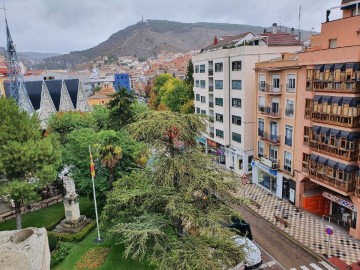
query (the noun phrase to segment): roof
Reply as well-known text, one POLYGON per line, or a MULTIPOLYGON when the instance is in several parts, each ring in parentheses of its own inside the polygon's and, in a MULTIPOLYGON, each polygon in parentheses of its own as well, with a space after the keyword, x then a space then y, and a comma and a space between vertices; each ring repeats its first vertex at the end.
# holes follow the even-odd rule
POLYGON ((28 81, 24 83, 29 97, 34 109, 37 110, 41 109, 40 108, 41 99, 42 89, 42 81, 28 81))
POLYGON ((68 80, 64 80, 66 87, 69 93, 71 99, 73 103, 75 110, 77 107, 77 100, 79 88, 79 79, 66 79, 68 80))
POLYGON ((35 75, 39 75, 43 74, 46 70, 44 69, 41 69, 37 70, 28 70, 28 72, 24 75, 26 76, 35 75))
POLYGON ((261 36, 267 37, 263 39, 268 45, 269 46, 279 46, 288 45, 286 46, 296 45, 300 46, 301 44, 295 37, 294 35, 288 33, 280 32, 279 32, 275 34, 271 32, 261 33, 260 36, 261 36))
POLYGON ((243 38, 247 35, 251 33, 252 32, 247 32, 234 36, 225 36, 219 37, 217 44, 212 43, 212 44, 204 48, 204 50, 219 48, 228 45, 235 45, 239 40, 243 38))
POLYGON ((46 80, 45 83, 47 87, 52 100, 57 111, 59 111, 61 95, 62 81, 60 80, 46 80))

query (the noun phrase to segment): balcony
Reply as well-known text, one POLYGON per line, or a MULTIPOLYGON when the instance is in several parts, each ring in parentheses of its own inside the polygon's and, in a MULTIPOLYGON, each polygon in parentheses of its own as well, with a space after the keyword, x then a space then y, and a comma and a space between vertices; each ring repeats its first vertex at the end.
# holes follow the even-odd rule
POLYGON ((211 138, 214 138, 214 132, 210 132, 209 135, 211 138))
POLYGON ((360 93, 360 82, 352 81, 332 82, 322 81, 318 81, 313 83, 313 90, 317 92, 321 92, 342 93, 348 93, 352 94, 356 93, 360 93))
POLYGON ((275 169, 276 170, 280 168, 280 162, 277 160, 272 159, 268 159, 262 156, 261 158, 260 156, 260 162, 266 166, 272 169, 275 169))
POLYGON ((208 90, 209 88, 209 92, 213 92, 214 91, 214 87, 213 86, 209 86, 208 90))
POLYGON ((281 95, 282 93, 282 85, 277 86, 266 84, 260 83, 259 86, 259 91, 266 94, 277 95, 281 95))
POLYGON ((309 177, 315 180, 328 186, 330 186, 347 194, 350 193, 350 194, 354 192, 355 191, 356 183, 356 179, 354 178, 348 181, 341 180, 338 178, 331 175, 328 175, 324 173, 323 174, 321 170, 315 167, 313 168, 303 168, 303 172, 308 173, 309 177))
POLYGON ((269 107, 260 105, 258 108, 258 111, 262 114, 268 116, 272 118, 280 118, 281 116, 281 110, 277 108, 269 107))
POLYGON ((210 123, 214 123, 214 117, 209 117, 209 121, 210 123))
POLYGON ((288 84, 286 84, 286 92, 289 93, 295 93, 296 89, 295 90, 295 86, 288 84))
POLYGON ((214 70, 210 69, 208 71, 208 76, 213 76, 213 71, 214 70))
POLYGON ((320 112, 312 110, 311 113, 311 119, 315 122, 319 123, 323 123, 338 126, 352 128, 360 127, 360 116, 356 116, 354 113, 353 116, 347 115, 341 115, 332 113, 328 113, 320 112))
POLYGON ((214 106, 214 102, 209 102, 209 108, 213 108, 214 106))
POLYGON ((321 143, 317 141, 313 140, 311 140, 309 144, 310 148, 314 151, 327 155, 341 159, 347 161, 357 161, 358 159, 359 153, 358 146, 354 147, 356 149, 349 149, 341 148, 341 146, 337 145, 332 145, 328 143, 321 143))
POLYGON ((265 131, 261 131, 261 133, 259 129, 258 134, 261 140, 267 142, 274 145, 279 145, 280 143, 280 135, 273 134, 269 134, 269 133, 265 131))

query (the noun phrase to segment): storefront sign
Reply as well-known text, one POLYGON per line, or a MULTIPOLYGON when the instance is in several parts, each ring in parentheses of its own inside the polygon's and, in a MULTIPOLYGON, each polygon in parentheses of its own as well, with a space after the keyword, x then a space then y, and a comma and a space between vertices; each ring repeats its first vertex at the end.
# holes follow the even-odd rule
POLYGON ((206 144, 206 138, 202 137, 197 137, 196 140, 201 143, 204 144, 206 144))
POLYGON ((256 161, 252 161, 251 164, 253 166, 257 167, 263 171, 275 177, 277 176, 277 171, 275 170, 273 170, 262 164, 261 163, 256 161))
POLYGON ((342 206, 351 210, 356 211, 354 204, 348 201, 334 195, 327 192, 323 192, 322 195, 324 197, 342 206))
POLYGON ((217 143, 209 139, 207 139, 207 143, 208 145, 214 147, 212 148, 217 148, 217 143))
POLYGON ((272 168, 272 161, 263 157, 261 157, 260 162, 265 165, 271 168, 272 168))

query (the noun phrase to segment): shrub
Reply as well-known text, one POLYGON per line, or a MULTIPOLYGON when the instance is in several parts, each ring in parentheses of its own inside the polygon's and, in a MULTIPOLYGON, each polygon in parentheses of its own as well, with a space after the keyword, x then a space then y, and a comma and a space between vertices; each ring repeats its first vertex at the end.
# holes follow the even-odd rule
POLYGON ((49 248, 51 252, 55 250, 58 244, 58 239, 55 235, 51 235, 49 234, 48 236, 49 248))
POLYGON ((66 243, 63 243, 59 242, 58 248, 54 251, 51 254, 51 267, 53 267, 65 259, 66 256, 70 253, 71 249, 71 248, 70 244, 66 243))
POLYGON ((66 233, 50 232, 48 234, 59 238, 61 241, 68 242, 78 242, 82 240, 93 230, 96 225, 96 223, 97 222, 93 221, 90 223, 79 232, 75 234, 66 233))

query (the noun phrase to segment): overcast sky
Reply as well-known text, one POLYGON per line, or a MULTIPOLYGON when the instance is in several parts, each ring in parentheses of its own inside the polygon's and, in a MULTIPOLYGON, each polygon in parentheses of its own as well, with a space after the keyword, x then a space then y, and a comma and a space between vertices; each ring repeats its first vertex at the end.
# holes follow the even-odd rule
MULTIPOLYGON (((302 6, 301 29, 320 31, 321 24, 325 19, 326 9, 340 4, 341 0, 196 0, 53 0, 5 0, 10 31, 19 51, 48 52, 68 53, 70 51, 82 50, 95 46, 108 38, 112 34, 140 20, 142 15, 147 19, 159 19, 183 22, 208 22, 246 24, 262 26, 270 26, 274 21, 279 24, 297 28, 299 4, 302 6)), ((5 46, 6 40, 4 23, 0 23, 0 45, 5 46)), ((331 18, 339 18, 339 12, 333 12, 331 18)))

